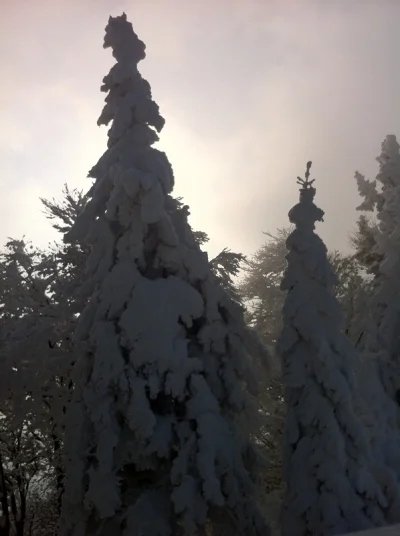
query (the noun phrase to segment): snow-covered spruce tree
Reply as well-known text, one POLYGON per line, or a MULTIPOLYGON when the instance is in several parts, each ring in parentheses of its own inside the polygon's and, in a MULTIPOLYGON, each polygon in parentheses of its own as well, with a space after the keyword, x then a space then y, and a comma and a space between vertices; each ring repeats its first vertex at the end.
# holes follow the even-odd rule
POLYGON ((394 135, 388 135, 382 144, 381 154, 377 159, 379 166, 379 173, 374 181, 367 180, 361 174, 355 173, 360 193, 364 198, 364 202, 357 209, 374 211, 378 225, 371 229, 376 243, 374 250, 377 260, 377 266, 370 304, 370 319, 366 344, 366 350, 378 357, 385 389, 393 400, 400 403, 400 270, 400 147, 394 135))
POLYGON ((381 153, 377 160, 380 169, 374 181, 367 180, 359 173, 355 173, 360 195, 365 199, 357 210, 372 212, 376 223, 368 226, 368 231, 371 237, 368 241, 373 245, 370 257, 373 278, 369 285, 364 323, 364 333, 361 347, 363 358, 360 371, 360 384, 363 389, 364 398, 368 401, 375 414, 376 439, 377 449, 382 453, 385 463, 392 467, 400 479, 400 428, 399 424, 400 380, 400 341, 399 337, 400 319, 400 279, 399 275, 400 263, 400 147, 394 135, 388 135, 382 144, 381 153))
POLYGON ((322 221, 324 212, 314 204, 315 189, 309 177, 310 161, 304 179, 300 179, 300 202, 289 211, 289 220, 296 227, 287 239, 287 266, 282 283, 282 289, 288 291, 283 311, 284 325, 278 344, 278 350, 283 360, 283 371, 287 412, 285 435, 285 475, 287 487, 282 516, 282 536, 328 536, 383 525, 387 522, 390 506, 385 487, 378 482, 376 466, 372 464, 367 437, 356 413, 355 386, 352 376, 351 365, 355 358, 355 352, 343 333, 344 321, 342 312, 333 292, 335 277, 327 258, 327 249, 314 230, 316 221, 322 221))
POLYGON ((75 338, 87 347, 85 357, 77 361, 74 373, 75 389, 67 420, 67 476, 59 534, 73 536, 171 536, 203 534, 208 522, 216 535, 216 520, 230 521, 229 534, 268 535, 267 525, 254 500, 257 454, 241 424, 253 414, 251 393, 257 386, 251 356, 263 351, 254 334, 245 327, 241 309, 212 277, 206 256, 199 248, 187 221, 187 210, 178 210, 178 202, 171 197, 174 181, 172 170, 165 154, 152 147, 165 122, 153 100, 149 85, 138 72, 137 65, 145 56, 145 47, 124 15, 109 19, 103 47, 111 47, 116 63, 105 78, 102 90, 108 93, 98 125, 113 123, 108 133, 108 149, 88 175, 94 179, 87 205, 70 233, 70 239, 86 238, 92 247, 87 267, 89 277, 81 292, 92 295, 80 319, 75 338))

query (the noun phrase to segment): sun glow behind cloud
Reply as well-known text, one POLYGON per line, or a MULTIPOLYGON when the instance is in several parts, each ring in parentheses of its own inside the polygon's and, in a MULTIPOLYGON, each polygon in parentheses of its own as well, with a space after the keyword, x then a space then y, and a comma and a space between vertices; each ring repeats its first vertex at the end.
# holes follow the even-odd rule
POLYGON ((108 50, 102 50, 103 30, 109 15, 125 11, 147 46, 147 59, 139 65, 167 122, 159 145, 170 157, 176 176, 176 193, 190 205, 192 226, 210 233, 212 254, 226 246, 249 254, 262 243, 262 232, 287 224, 287 212, 298 196, 294 177, 303 172, 306 160, 314 159, 313 175, 317 178, 317 201, 326 212, 326 223, 319 229, 330 247, 344 247, 355 218, 354 208, 358 203, 353 176, 355 168, 373 174, 376 170, 373 160, 386 133, 395 133, 400 123, 400 77, 397 66, 399 4, 375 1, 358 3, 302 1, 269 2, 229 0, 184 2, 180 0, 93 1, 39 1, 34 4, 21 0, 0 7, 1 60, 4 82, 0 90, 0 156, 2 163, 0 214, 0 239, 25 234, 43 245, 52 235, 41 211, 38 196, 58 196, 64 183, 84 189, 89 187, 87 172, 105 150, 106 129, 95 126, 105 98, 98 89, 113 60, 108 50))

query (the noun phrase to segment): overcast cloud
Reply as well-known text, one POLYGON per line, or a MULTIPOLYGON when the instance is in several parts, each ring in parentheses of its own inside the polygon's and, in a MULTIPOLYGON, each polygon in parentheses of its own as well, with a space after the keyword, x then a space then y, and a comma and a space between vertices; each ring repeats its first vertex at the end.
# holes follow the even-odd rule
POLYGON ((176 195, 182 195, 190 206, 192 227, 210 233, 212 254, 226 246, 250 254, 262 243, 263 233, 288 224, 287 213, 298 197, 296 176, 304 173, 306 160, 313 159, 313 175, 317 180, 317 204, 326 211, 325 223, 318 228, 329 248, 348 248, 348 233, 354 228, 358 198, 353 174, 356 169, 369 175, 376 175, 375 157, 379 154, 381 142, 387 133, 400 134, 400 84, 399 47, 400 2, 380 0, 339 1, 193 0, 18 0, 0 3, 0 62, 2 69, 0 92, 0 159, 1 163, 0 240, 24 235, 42 245, 54 237, 40 210, 39 196, 58 196, 64 183, 84 189, 90 187, 85 175, 105 150, 105 131, 95 124, 102 108, 104 95, 98 90, 113 61, 109 50, 102 49, 104 30, 108 17, 125 11, 139 36, 147 45, 147 57, 140 65, 141 72, 149 81, 166 122, 160 145, 168 154, 176 175, 176 195))

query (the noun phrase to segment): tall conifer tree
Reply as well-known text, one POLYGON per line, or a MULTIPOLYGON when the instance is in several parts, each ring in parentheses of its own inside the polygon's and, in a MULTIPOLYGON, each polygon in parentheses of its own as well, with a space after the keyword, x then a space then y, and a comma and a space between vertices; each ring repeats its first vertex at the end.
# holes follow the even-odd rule
POLYGON ((327 536, 384 525, 388 514, 389 502, 381 486, 373 475, 373 465, 367 438, 356 412, 355 387, 351 368, 356 357, 355 352, 343 332, 344 320, 341 309, 333 293, 335 277, 327 258, 327 249, 315 231, 315 223, 323 220, 324 212, 314 204, 315 189, 309 177, 312 162, 308 162, 305 179, 300 179, 300 202, 289 211, 290 222, 296 227, 287 239, 287 266, 282 283, 282 289, 288 291, 283 311, 284 327, 277 346, 282 357, 287 415, 285 435, 285 472, 287 487, 282 519, 282 536, 327 536))
POLYGON ((112 123, 108 133, 108 149, 88 174, 95 180, 85 208, 70 234, 70 238, 85 239, 92 245, 87 268, 89 278, 82 291, 90 296, 88 306, 81 316, 76 336, 86 347, 85 356, 77 362, 75 373, 75 395, 69 411, 67 437, 69 457, 60 534, 72 536, 172 536, 201 534, 206 523, 217 519, 230 522, 230 534, 263 535, 269 532, 254 498, 257 455, 241 422, 254 414, 250 391, 255 392, 257 384, 251 359, 262 351, 258 339, 245 327, 241 306, 231 299, 211 274, 206 255, 200 249, 187 222, 188 211, 171 198, 174 176, 166 155, 153 147, 164 124, 147 82, 140 75, 136 65, 145 57, 145 47, 124 15, 109 19, 103 47, 111 47, 116 63, 105 78, 102 90, 108 94, 98 125, 112 123))

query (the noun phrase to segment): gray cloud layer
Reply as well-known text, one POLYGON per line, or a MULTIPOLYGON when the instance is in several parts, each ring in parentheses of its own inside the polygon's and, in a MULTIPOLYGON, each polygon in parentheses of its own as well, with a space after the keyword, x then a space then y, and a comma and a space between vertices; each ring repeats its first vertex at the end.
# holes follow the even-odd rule
POLYGON ((113 60, 109 52, 102 49, 103 30, 109 15, 126 11, 137 33, 147 43, 147 57, 141 68, 167 121, 160 146, 167 151, 177 178, 176 195, 182 195, 191 207, 193 227, 209 232, 212 253, 226 246, 249 254, 262 243, 262 232, 287 224, 287 212, 297 198, 296 176, 304 171, 305 162, 312 158, 317 182, 317 202, 326 211, 326 223, 319 228, 329 247, 347 247, 347 236, 354 224, 358 199, 353 177, 355 168, 372 175, 376 173, 375 156, 386 133, 398 133, 400 77, 397 61, 400 3, 382 0, 353 2, 206 0, 69 1, 36 1, 17 0, 12 6, 0 7, 0 61, 3 73, 0 95, 0 156, 2 164, 0 214, 0 239, 24 234, 44 244, 52 236, 39 208, 38 195, 57 196, 64 182, 86 189, 89 185, 85 174, 105 149, 105 132, 95 125, 104 97, 98 89, 113 60))

